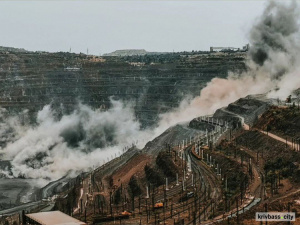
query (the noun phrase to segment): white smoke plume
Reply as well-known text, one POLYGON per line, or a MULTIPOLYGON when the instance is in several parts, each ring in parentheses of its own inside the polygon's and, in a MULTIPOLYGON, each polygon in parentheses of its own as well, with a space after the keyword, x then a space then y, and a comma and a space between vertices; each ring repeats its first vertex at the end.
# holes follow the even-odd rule
POLYGON ((284 98, 294 89, 300 86, 299 65, 299 57, 297 53, 299 49, 299 8, 294 1, 289 5, 276 2, 270 2, 263 14, 255 23, 250 33, 250 40, 251 48, 247 61, 248 70, 241 74, 229 74, 227 79, 215 78, 201 91, 201 95, 193 99, 184 99, 178 109, 160 116, 159 126, 152 130, 141 131, 139 122, 135 119, 134 112, 131 105, 112 100, 112 107, 105 112, 93 109, 81 104, 71 115, 65 115, 60 119, 56 119, 50 106, 46 106, 38 113, 37 126, 31 126, 15 118, 7 119, 4 111, 0 112, 3 119, 1 127, 7 134, 6 130, 13 130, 16 136, 6 137, 4 141, 11 140, 0 152, 8 159, 12 160, 13 176, 24 176, 30 178, 43 179, 48 181, 60 178, 71 171, 80 171, 89 170, 93 165, 98 166, 111 159, 111 156, 119 155, 125 147, 139 140, 139 147, 143 147, 144 144, 169 127, 179 122, 188 121, 198 116, 212 113, 216 110, 246 95, 269 92, 269 96, 284 98))
POLYGON ((264 11, 263 15, 251 31, 250 36, 252 43, 250 54, 250 56, 253 61, 258 67, 258 72, 262 71, 269 74, 272 79, 272 82, 276 84, 277 88, 275 90, 270 88, 271 92, 269 94, 270 97, 278 97, 284 100, 292 91, 300 86, 300 58, 299 54, 300 48, 300 42, 299 21, 300 11, 296 1, 289 2, 287 5, 279 2, 271 1, 264 11))
POLYGON ((90 169, 94 166, 98 166, 121 154, 123 150, 126 146, 132 146, 133 143, 143 146, 142 140, 148 135, 146 131, 141 131, 139 122, 135 118, 131 105, 117 101, 111 100, 112 106, 108 111, 93 110, 87 106, 79 104, 77 109, 71 115, 65 115, 60 119, 56 119, 50 105, 46 105, 42 110, 38 112, 37 121, 38 125, 20 128, 20 124, 10 125, 18 130, 17 135, 18 139, 7 144, 5 148, 1 151, 7 159, 12 159, 12 172, 14 177, 23 176, 27 178, 41 179, 48 181, 57 179, 72 171, 86 171, 90 169))
POLYGON ((268 93, 268 97, 284 99, 294 90, 300 87, 300 43, 299 20, 299 7, 295 1, 287 3, 270 1, 263 13, 256 21, 249 33, 250 43, 250 50, 247 59, 246 64, 248 68, 247 71, 241 74, 229 74, 228 79, 215 78, 202 90, 200 96, 193 99, 186 99, 181 103, 179 108, 174 111, 161 115, 160 130, 166 128, 179 122, 188 121, 198 116, 210 114, 214 113, 218 108, 226 106, 230 103, 235 101, 250 94, 257 94, 268 93))

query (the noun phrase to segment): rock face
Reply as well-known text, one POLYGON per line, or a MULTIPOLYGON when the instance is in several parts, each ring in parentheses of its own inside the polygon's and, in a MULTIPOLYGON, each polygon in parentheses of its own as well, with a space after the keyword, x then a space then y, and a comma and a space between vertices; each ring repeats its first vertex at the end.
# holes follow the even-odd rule
POLYGON ((243 122, 251 126, 255 123, 260 116, 267 110, 271 103, 265 98, 263 98, 259 95, 255 95, 253 96, 249 96, 240 99, 235 102, 230 104, 226 107, 219 109, 215 112, 214 117, 224 117, 228 116, 242 118, 243 122))
POLYGON ((214 130, 215 126, 211 124, 207 123, 203 123, 199 122, 198 118, 193 119, 191 122, 190 120, 189 127, 190 127, 194 129, 200 129, 198 130, 206 131, 206 130, 210 132, 210 131, 214 130))
POLYGON ((113 52, 105 54, 103 55, 106 56, 128 56, 139 55, 143 55, 147 54, 147 51, 143 49, 127 49, 123 50, 117 50, 113 52))
POLYGON ((71 111, 78 101, 96 108, 106 109, 110 107, 109 99, 112 95, 116 99, 134 102, 136 116, 141 122, 143 126, 150 126, 155 122, 159 113, 165 112, 177 106, 186 95, 196 96, 209 80, 215 77, 226 77, 229 71, 236 71, 245 70, 244 58, 246 53, 219 54, 199 53, 177 53, 157 55, 132 56, 120 57, 104 57, 88 56, 84 54, 35 52, 0 51, 0 77, 1 81, 0 94, 0 106, 14 112, 27 109, 34 113, 41 109, 45 105, 50 103, 58 109, 63 103, 65 112, 71 111))

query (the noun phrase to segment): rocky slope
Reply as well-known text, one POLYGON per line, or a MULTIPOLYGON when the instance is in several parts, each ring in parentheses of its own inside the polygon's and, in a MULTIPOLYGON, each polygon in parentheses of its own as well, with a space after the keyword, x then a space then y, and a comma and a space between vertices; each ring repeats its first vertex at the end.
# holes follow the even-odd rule
POLYGON ((154 124, 158 114, 169 110, 177 106, 180 101, 187 95, 198 96, 201 88, 214 77, 226 77, 229 71, 236 71, 245 70, 244 58, 246 53, 214 54, 181 53, 154 55, 115 57, 100 57, 69 53, 25 52, 0 51, 0 79, 1 83, 0 94, 0 106, 17 112, 26 108, 33 112, 39 110, 45 105, 51 103, 58 108, 62 104, 70 111, 76 103, 80 101, 93 107, 106 109, 111 106, 109 99, 112 95, 116 99, 134 102, 136 115, 140 120, 143 126, 148 126, 154 124))

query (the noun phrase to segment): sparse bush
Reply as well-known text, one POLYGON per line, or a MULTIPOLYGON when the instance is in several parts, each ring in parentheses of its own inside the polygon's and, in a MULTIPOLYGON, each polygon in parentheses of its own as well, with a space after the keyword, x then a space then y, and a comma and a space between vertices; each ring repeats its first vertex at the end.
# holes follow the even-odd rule
POLYGON ((159 186, 163 184, 164 184, 164 179, 163 175, 159 171, 155 169, 150 167, 151 166, 146 165, 144 168, 146 176, 147 181, 150 183, 154 184, 155 186, 159 186))
POLYGON ((231 192, 235 192, 240 191, 240 186, 244 180, 246 184, 247 182, 248 184, 248 179, 247 175, 244 174, 241 170, 239 171, 236 169, 235 169, 231 171, 227 171, 228 180, 227 181, 228 188, 231 192))
POLYGON ((115 193, 114 196, 114 204, 118 205, 120 203, 121 199, 121 190, 122 189, 118 188, 115 193))
POLYGON ((131 195, 134 196, 139 196, 141 193, 141 189, 138 183, 137 178, 133 175, 130 179, 129 184, 128 184, 130 188, 131 192, 131 195))
POLYGON ((172 158, 165 152, 160 152, 156 159, 156 163, 160 170, 161 169, 163 171, 164 175, 172 180, 176 179, 176 173, 178 173, 178 169, 177 167, 172 160, 172 158))

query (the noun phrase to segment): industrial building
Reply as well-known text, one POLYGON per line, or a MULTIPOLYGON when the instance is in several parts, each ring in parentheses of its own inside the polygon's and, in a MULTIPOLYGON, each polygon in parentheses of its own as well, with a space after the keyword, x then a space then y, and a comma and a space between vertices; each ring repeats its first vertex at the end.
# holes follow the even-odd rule
POLYGON ((51 211, 49 212, 44 212, 28 214, 25 215, 25 220, 26 220, 24 224, 44 225, 85 225, 87 224, 78 220, 59 211, 51 211))

